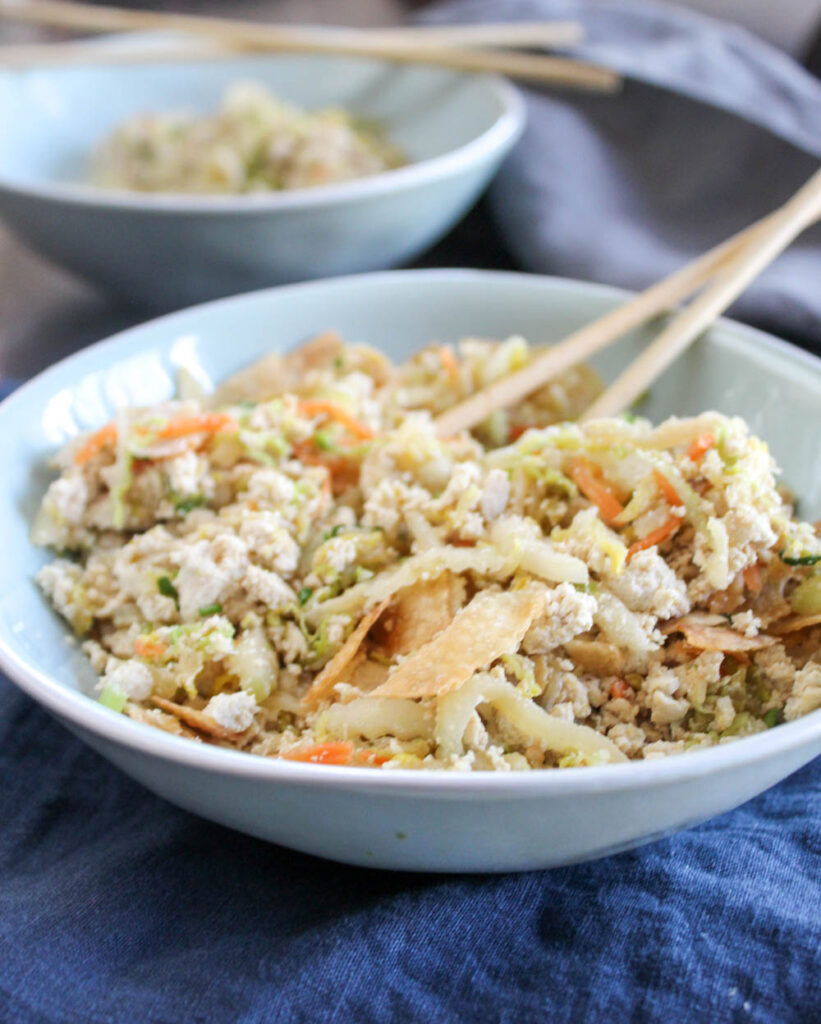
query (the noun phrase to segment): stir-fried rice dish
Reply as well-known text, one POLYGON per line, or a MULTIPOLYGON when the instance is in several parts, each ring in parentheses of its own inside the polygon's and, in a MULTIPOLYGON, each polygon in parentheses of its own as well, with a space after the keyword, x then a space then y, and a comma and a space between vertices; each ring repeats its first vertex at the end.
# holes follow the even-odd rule
POLYGON ((92 181, 102 187, 148 192, 212 194, 241 194, 314 187, 368 176, 403 165, 405 161, 400 151, 387 140, 379 127, 338 108, 308 112, 276 98, 260 83, 239 83, 228 88, 216 113, 201 114, 186 112, 146 113, 129 118, 104 139, 93 157, 92 181))
POLYGON ((397 368, 375 350, 326 332, 287 355, 274 354, 225 382, 216 392, 123 411, 101 429, 71 441, 56 459, 59 475, 44 496, 33 536, 57 554, 38 574, 38 584, 78 637, 99 678, 98 699, 113 710, 175 735, 268 757, 361 767, 507 771, 573 767, 655 758, 739 740, 821 707, 821 545, 812 526, 796 520, 767 448, 741 420, 711 412, 654 425, 631 416, 574 422, 601 390, 597 377, 583 366, 564 374, 511 411, 494 413, 472 433, 439 437, 435 417, 487 383, 527 364, 535 353, 522 338, 430 346, 397 368))

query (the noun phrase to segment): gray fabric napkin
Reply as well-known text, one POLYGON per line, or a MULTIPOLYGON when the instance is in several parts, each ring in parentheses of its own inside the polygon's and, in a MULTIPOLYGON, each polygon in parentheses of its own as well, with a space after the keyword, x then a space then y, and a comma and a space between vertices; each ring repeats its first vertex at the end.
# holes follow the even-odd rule
MULTIPOLYGON (((677 8, 616 0, 453 0, 426 11, 428 23, 572 18, 584 23, 588 37, 573 53, 613 67, 627 78, 620 95, 605 96, 541 89, 526 89, 529 123, 524 137, 491 189, 490 208, 505 242, 521 265, 529 270, 642 288, 778 206, 812 174, 821 159, 821 82, 786 56, 739 28, 677 8)), ((769 269, 733 307, 732 315, 767 328, 821 351, 821 229, 813 228, 769 269)))

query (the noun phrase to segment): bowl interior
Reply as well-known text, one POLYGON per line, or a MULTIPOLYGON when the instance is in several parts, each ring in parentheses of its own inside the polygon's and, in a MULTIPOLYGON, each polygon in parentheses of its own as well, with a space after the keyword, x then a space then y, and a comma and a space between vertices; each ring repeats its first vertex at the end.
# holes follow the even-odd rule
MULTIPOLYGON (((351 340, 372 343, 398 360, 432 340, 454 341, 468 334, 500 338, 519 332, 535 342, 557 340, 624 300, 623 293, 599 286, 533 276, 455 271, 433 271, 369 275, 259 292, 198 307, 143 325, 54 366, 0 405, 0 479, 0 518, 4 525, 5 552, 0 564, 0 644, 19 664, 44 674, 62 688, 87 690, 94 678, 87 663, 33 583, 34 573, 50 556, 29 543, 29 523, 51 475, 46 462, 59 446, 77 432, 102 425, 119 405, 155 403, 174 394, 176 374, 182 367, 206 382, 215 381, 274 348, 286 349, 329 327, 351 340)), ((641 412, 655 420, 713 409, 746 417, 753 430, 769 441, 787 482, 799 496, 799 514, 809 519, 821 518, 821 453, 816 442, 821 424, 821 361, 741 325, 724 321, 703 338, 654 386, 641 412)), ((647 335, 633 334, 596 362, 601 372, 610 377, 636 353, 647 335)))
POLYGON ((226 60, 105 67, 66 67, 0 74, 0 121, 3 125, 3 145, 0 149, 0 178, 18 184, 81 184, 88 178, 90 155, 98 141, 122 120, 140 112, 168 110, 214 111, 227 85, 238 80, 259 80, 276 95, 310 110, 333 105, 380 122, 390 137, 413 163, 440 156, 470 142, 491 128, 505 111, 504 99, 493 79, 464 75, 443 69, 393 66, 376 60, 295 55, 281 56, 259 55, 226 60))

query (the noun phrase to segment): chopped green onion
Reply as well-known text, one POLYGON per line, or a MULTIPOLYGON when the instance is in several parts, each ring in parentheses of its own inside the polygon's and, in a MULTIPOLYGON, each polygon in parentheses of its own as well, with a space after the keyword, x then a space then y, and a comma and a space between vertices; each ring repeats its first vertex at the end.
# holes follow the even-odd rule
POLYGON ((168 576, 160 576, 157 581, 157 585, 159 593, 174 600, 176 606, 179 610, 179 595, 176 588, 168 576))
POLYGON ((99 695, 99 702, 105 706, 118 713, 122 712, 127 701, 127 696, 121 691, 108 684, 99 695))
POLYGON ((792 566, 813 566, 821 561, 821 555, 804 555, 793 557, 785 555, 786 549, 782 549, 779 553, 779 558, 786 564, 792 566))
POLYGON ((335 369, 342 369, 344 366, 344 359, 340 356, 334 357, 333 364, 335 369))
POLYGON ((177 500, 174 502, 176 511, 186 514, 197 508, 204 506, 206 504, 206 500, 204 496, 200 494, 194 494, 177 500))
POLYGON ((344 528, 343 524, 337 524, 331 529, 325 532, 323 536, 324 541, 337 537, 341 533, 344 528))
POLYGON ((304 606, 310 598, 313 592, 312 588, 304 587, 298 592, 297 597, 300 605, 304 606))
POLYGON ((202 617, 207 617, 220 614, 223 610, 223 606, 219 602, 199 608, 199 615, 202 617))
POLYGON ((335 451, 337 447, 332 440, 328 432, 324 430, 317 430, 313 436, 313 440, 317 448, 323 451, 330 452, 335 451))
POLYGON ((781 713, 779 708, 773 707, 764 714, 763 719, 768 728, 772 728, 780 723, 781 717, 781 713))

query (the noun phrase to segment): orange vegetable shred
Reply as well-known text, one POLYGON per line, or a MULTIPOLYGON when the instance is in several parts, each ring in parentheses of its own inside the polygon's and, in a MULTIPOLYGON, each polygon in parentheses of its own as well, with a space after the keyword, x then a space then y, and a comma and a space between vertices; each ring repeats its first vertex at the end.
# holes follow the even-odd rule
POLYGON ((360 440, 370 440, 373 436, 373 431, 350 415, 346 410, 334 402, 322 400, 305 400, 298 403, 298 411, 301 416, 311 418, 322 416, 334 420, 339 423, 355 437, 360 440))
POLYGON ((453 382, 459 378, 459 364, 455 355, 449 346, 444 345, 439 348, 439 355, 444 369, 453 382))
POLYGON ((137 656, 147 658, 151 658, 162 657, 168 649, 166 644, 143 637, 137 637, 134 642, 134 651, 137 656))
POLYGON ((624 510, 623 505, 616 496, 617 488, 603 477, 600 467, 586 459, 578 458, 572 461, 569 468, 569 474, 583 495, 596 505, 603 520, 608 523, 612 523, 624 510))
POLYGON ((85 443, 77 450, 74 456, 74 463, 81 466, 98 454, 105 446, 116 444, 117 434, 116 425, 110 422, 86 439, 85 443))
POLYGON ((236 426, 235 421, 228 414, 218 413, 206 413, 199 415, 172 419, 157 432, 157 438, 165 440, 177 439, 199 433, 213 434, 226 429, 236 426))
POLYGON ((342 766, 350 763, 354 748, 352 743, 345 741, 330 741, 306 746, 294 748, 280 755, 282 759, 304 763, 332 765, 342 766))
POLYGON ((715 444, 715 437, 710 433, 705 433, 694 439, 688 448, 687 455, 690 460, 694 462, 699 462, 710 448, 715 444))
POLYGON ((634 555, 641 551, 651 547, 660 543, 675 532, 682 524, 682 520, 676 516, 671 516, 662 526, 651 532, 646 536, 629 547, 626 556, 626 561, 629 562, 634 555))
POLYGON ((654 468, 653 473, 654 479, 659 490, 667 502, 672 507, 678 507, 683 505, 683 502, 672 484, 667 477, 658 470, 654 468))
POLYGON ((627 682, 623 679, 619 678, 612 683, 610 687, 610 694, 612 699, 625 698, 631 692, 631 688, 627 682))
POLYGON ((760 593, 763 585, 760 568, 757 562, 743 570, 743 579, 747 587, 751 593, 756 594, 760 593))

